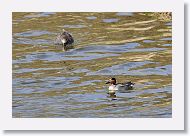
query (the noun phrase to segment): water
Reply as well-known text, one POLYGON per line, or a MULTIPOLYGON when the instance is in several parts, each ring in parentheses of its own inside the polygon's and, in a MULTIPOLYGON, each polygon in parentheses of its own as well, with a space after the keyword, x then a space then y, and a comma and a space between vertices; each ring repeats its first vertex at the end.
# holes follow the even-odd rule
POLYGON ((12 56, 13 67, 12 116, 15 118, 60 118, 105 118, 109 117, 114 118, 122 117, 137 118, 165 118, 172 117, 172 40, 171 33, 172 25, 171 21, 164 21, 144 13, 126 13, 124 12, 114 13, 41 13, 13 13, 13 52, 12 56), (115 98, 108 96, 107 91, 108 86, 104 82, 111 77, 115 77, 120 82, 130 81, 135 82, 135 88, 127 93, 117 93, 115 98), (64 52, 61 48, 55 46, 53 42, 56 36, 63 28, 71 33, 75 39, 74 48, 64 52))

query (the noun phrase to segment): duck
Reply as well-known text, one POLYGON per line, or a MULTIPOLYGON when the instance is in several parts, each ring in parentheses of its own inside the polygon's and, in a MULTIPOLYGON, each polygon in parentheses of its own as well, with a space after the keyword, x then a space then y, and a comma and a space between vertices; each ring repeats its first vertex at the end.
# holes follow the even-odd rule
POLYGON ((117 92, 115 91, 122 92, 127 92, 128 90, 132 90, 134 88, 134 84, 136 84, 130 81, 125 83, 118 83, 116 82, 116 78, 112 78, 110 79, 105 83, 107 84, 111 84, 108 89, 108 94, 114 94, 117 92))
POLYGON ((74 43, 74 39, 72 35, 70 33, 63 29, 61 33, 58 34, 55 40, 55 45, 62 45, 65 50, 66 50, 73 47, 72 44, 74 43))

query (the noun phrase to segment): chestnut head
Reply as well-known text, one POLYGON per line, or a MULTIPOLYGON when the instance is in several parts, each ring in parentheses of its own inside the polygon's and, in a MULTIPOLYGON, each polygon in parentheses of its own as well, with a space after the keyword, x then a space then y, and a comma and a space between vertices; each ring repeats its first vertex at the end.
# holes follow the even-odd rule
POLYGON ((112 78, 110 79, 105 83, 107 84, 111 84, 116 85, 116 78, 112 78))

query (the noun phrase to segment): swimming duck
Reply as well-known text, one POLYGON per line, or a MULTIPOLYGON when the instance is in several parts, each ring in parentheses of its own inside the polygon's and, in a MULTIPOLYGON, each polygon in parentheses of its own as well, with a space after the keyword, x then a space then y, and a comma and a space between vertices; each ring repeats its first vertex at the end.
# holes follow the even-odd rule
POLYGON ((56 38, 55 41, 55 45, 62 45, 63 46, 65 50, 71 47, 72 45, 73 42, 74 44, 74 40, 72 36, 72 35, 65 30, 63 28, 63 32, 59 33, 56 38))
POLYGON ((117 92, 115 91, 123 92, 127 92, 125 91, 133 89, 134 83, 133 84, 130 80, 130 82, 122 83, 116 83, 116 78, 110 78, 112 79, 108 79, 110 80, 105 83, 107 84, 111 84, 108 89, 108 93, 110 94, 114 94, 117 92))

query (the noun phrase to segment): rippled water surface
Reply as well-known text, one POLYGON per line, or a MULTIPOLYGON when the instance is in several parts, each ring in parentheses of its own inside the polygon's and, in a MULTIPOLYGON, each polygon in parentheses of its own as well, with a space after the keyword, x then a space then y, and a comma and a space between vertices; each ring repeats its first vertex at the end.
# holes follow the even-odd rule
POLYGON ((12 116, 18 118, 50 117, 73 118, 91 118, 95 117, 104 118, 111 117, 115 118, 119 117, 142 118, 159 117, 163 118, 172 117, 172 33, 171 35, 172 23, 170 20, 164 20, 152 15, 149 13, 127 13, 123 12, 115 13, 37 13, 13 13, 13 52, 12 56, 13 67, 12 116), (130 81, 135 82, 135 88, 129 92, 125 93, 116 92, 116 98, 110 97, 107 93, 108 85, 104 82, 111 77, 115 77, 120 82, 130 81), (54 40, 56 36, 63 28, 72 34, 75 40, 74 48, 63 52, 62 48, 54 45, 54 40))

